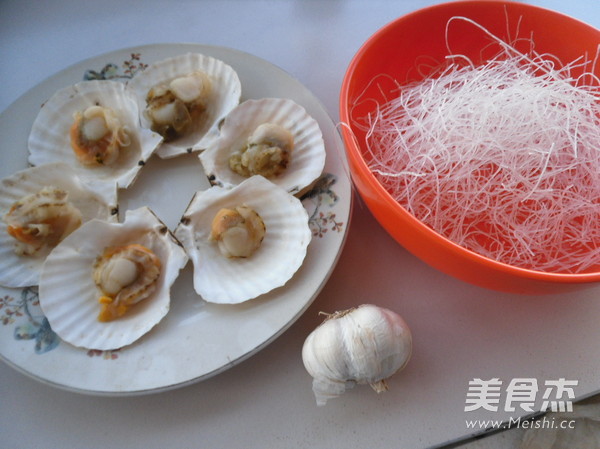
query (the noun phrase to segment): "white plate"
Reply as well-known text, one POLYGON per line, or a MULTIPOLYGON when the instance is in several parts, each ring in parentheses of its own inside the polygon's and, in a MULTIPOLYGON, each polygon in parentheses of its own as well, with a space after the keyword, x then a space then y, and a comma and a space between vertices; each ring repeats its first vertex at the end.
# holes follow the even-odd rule
MULTIPOLYGON (((326 167, 318 187, 302 198, 310 216, 313 235, 303 266, 284 287, 241 305, 213 305, 202 301, 193 291, 191 263, 184 269, 173 287, 171 310, 165 319, 152 331, 134 344, 117 351, 86 351, 72 347, 58 338, 49 327, 38 306, 36 289, 0 289, 0 356, 8 364, 40 381, 65 389, 97 395, 128 395, 150 393, 183 386, 213 376, 240 362, 260 350, 286 330, 309 306, 325 283, 337 261, 348 229, 352 197, 341 140, 334 124, 321 104, 303 85, 275 66, 254 56, 231 49, 193 44, 158 44, 120 50, 89 59, 63 70, 29 91, 0 115, 0 135, 1 179, 27 166, 27 136, 40 105, 58 89, 91 77, 103 76, 125 81, 145 64, 187 52, 200 52, 223 60, 237 70, 242 86, 242 99, 269 97, 291 98, 303 106, 318 122, 323 132, 327 153, 326 167)), ((121 193, 120 212, 144 205, 151 207, 171 229, 175 227, 195 190, 207 188, 208 184, 196 155, 189 154, 168 160, 161 160, 155 156, 146 164, 133 186, 121 193)))

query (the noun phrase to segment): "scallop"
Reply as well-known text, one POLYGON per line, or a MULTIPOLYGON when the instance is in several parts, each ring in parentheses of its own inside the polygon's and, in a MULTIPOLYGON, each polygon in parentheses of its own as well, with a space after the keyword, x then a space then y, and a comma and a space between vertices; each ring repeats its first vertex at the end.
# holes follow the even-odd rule
POLYGON ((241 96, 241 83, 237 74, 233 68, 220 60, 209 56, 197 53, 187 53, 154 63, 141 72, 137 73, 129 83, 130 88, 135 92, 139 108, 142 113, 140 120, 144 127, 154 129, 162 134, 165 140, 157 151, 158 155, 163 158, 173 157, 189 152, 202 150, 211 144, 218 136, 220 122, 231 110, 239 104, 241 96))
POLYGON ((135 342, 158 324, 168 312, 170 307, 170 289, 188 260, 185 251, 167 228, 148 207, 127 211, 124 223, 111 223, 101 220, 89 221, 62 241, 49 255, 42 269, 39 287, 40 305, 52 328, 63 340, 75 346, 89 349, 108 350, 117 349, 135 342))
POLYGON ((257 249, 261 246, 266 230, 264 222, 259 214, 252 208, 245 205, 238 205, 232 208, 223 208, 219 210, 213 219, 211 227, 210 240, 217 242, 218 247, 222 255, 229 258, 247 258, 252 256, 257 249))
POLYGON ((206 302, 235 304, 250 300, 286 284, 293 276, 303 263, 311 237, 308 221, 308 214, 298 199, 260 175, 249 178, 233 188, 215 186, 196 193, 174 233, 186 250, 194 266, 194 289, 206 302))
POLYGON ((107 80, 94 80, 79 83, 59 90, 42 106, 33 124, 28 142, 29 152, 29 161, 33 166, 56 162, 63 162, 72 166, 79 176, 109 183, 116 183, 119 188, 126 188, 135 180, 140 170, 162 141, 162 137, 153 131, 142 128, 139 122, 139 113, 135 96, 123 83, 107 80))
POLYGON ((64 238, 83 223, 93 219, 117 221, 117 186, 80 178, 72 167, 64 163, 52 163, 22 170, 0 181, 0 272, 0 284, 9 287, 21 287, 37 285, 42 265, 50 251, 64 238))
POLYGON ((325 164, 326 152, 321 130, 316 120, 310 116, 303 107, 290 99, 278 98, 265 98, 254 100, 246 100, 233 110, 224 120, 219 139, 198 156, 212 184, 227 187, 238 185, 250 176, 261 175, 294 195, 309 185, 321 175, 325 164))

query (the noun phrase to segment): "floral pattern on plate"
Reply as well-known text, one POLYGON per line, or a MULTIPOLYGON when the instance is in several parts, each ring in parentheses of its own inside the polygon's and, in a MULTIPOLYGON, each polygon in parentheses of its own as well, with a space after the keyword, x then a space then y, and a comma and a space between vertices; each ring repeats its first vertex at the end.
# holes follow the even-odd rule
POLYGON ((39 302, 37 289, 29 287, 19 290, 14 290, 17 294, 13 296, 9 294, 3 296, 0 300, 0 320, 3 325, 14 325, 14 336, 15 340, 35 340, 34 351, 37 354, 43 354, 57 347, 60 341, 59 337, 53 332, 47 320, 43 315, 39 306, 39 302))
POLYGON ((149 65, 141 62, 141 53, 131 53, 129 59, 122 62, 120 66, 111 62, 107 63, 98 71, 89 69, 85 71, 83 79, 86 80, 108 80, 131 79, 137 72, 145 69, 149 65))

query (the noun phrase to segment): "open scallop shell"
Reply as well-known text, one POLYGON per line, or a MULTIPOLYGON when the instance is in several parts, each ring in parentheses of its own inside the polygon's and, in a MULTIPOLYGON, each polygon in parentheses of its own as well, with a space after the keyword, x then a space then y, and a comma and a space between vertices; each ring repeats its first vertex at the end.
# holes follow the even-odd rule
POLYGON ((287 129, 294 136, 294 146, 289 164, 283 173, 269 180, 293 194, 297 193, 309 185, 321 175, 324 167, 326 155, 322 133, 316 120, 311 117, 304 108, 290 99, 276 98, 264 98, 257 100, 247 100, 234 109, 225 119, 221 128, 221 135, 216 142, 199 155, 205 171, 212 185, 232 186, 243 182, 246 178, 229 169, 229 158, 236 151, 245 146, 247 139, 260 124, 271 123, 287 129))
POLYGON ((205 73, 210 78, 212 86, 202 123, 197 124, 192 132, 171 142, 163 142, 156 153, 162 158, 172 157, 192 151, 202 150, 212 143, 218 136, 218 127, 220 122, 233 108, 239 104, 241 96, 241 83, 237 74, 233 68, 222 61, 212 57, 197 53, 188 53, 160 61, 150 65, 143 71, 137 73, 128 83, 129 87, 135 92, 141 114, 140 119, 143 127, 150 128, 151 124, 143 113, 146 106, 146 96, 151 88, 161 83, 199 71, 205 73))
POLYGON ((184 246, 194 266, 194 289, 206 302, 219 303, 241 303, 284 285, 300 267, 305 257, 311 234, 308 224, 308 214, 297 198, 260 176, 253 176, 232 189, 214 186, 205 191, 197 192, 185 213, 180 224, 175 231, 176 236, 184 246), (265 236, 258 250, 250 258, 226 258, 220 252, 215 242, 209 240, 213 218, 222 207, 232 208, 244 204, 257 212, 264 222, 266 229, 265 236))
MULTIPOLYGON (((110 221, 117 221, 117 191, 116 186, 80 178, 71 167, 63 163, 55 163, 29 168, 15 173, 0 182, 0 217, 5 215, 14 203, 25 196, 39 192, 43 187, 55 187, 68 192, 68 200, 81 212, 83 223, 95 218, 110 221)), ((16 255, 15 250, 15 241, 7 232, 7 224, 0 218, 0 284, 9 287, 21 287, 37 285, 42 265, 52 248, 43 248, 32 255, 16 255)))
POLYGON ((184 250, 164 225, 147 207, 127 211, 124 223, 111 223, 93 219, 71 234, 52 251, 43 267, 40 279, 39 292, 40 305, 52 328, 63 340, 75 346, 91 349, 104 350, 117 349, 132 343, 151 330, 167 313, 170 307, 170 288, 188 260, 184 250), (107 323, 98 321, 100 291, 96 286, 92 277, 94 263, 106 247, 124 245, 136 242, 150 249, 161 259, 162 267, 156 291, 149 297, 136 305, 123 316, 107 323))
POLYGON ((91 178, 107 182, 116 182, 119 188, 126 188, 134 181, 140 169, 162 141, 162 137, 148 129, 143 129, 139 122, 139 114, 135 97, 121 82, 106 80, 94 80, 79 83, 59 90, 42 106, 33 124, 28 142, 29 150, 29 162, 33 165, 40 165, 53 162, 64 162, 72 166, 81 177, 91 178), (121 151, 119 158, 113 165, 86 167, 78 161, 70 142, 70 129, 74 120, 74 114, 94 105, 111 108, 117 115, 122 124, 127 127, 131 143, 121 151))

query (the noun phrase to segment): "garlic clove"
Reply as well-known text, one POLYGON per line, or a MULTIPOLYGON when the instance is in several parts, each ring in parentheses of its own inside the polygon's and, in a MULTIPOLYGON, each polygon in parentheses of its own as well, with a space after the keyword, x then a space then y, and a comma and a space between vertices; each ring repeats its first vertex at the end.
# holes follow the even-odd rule
POLYGON ((405 367, 412 353, 412 335, 405 321, 393 311, 369 304, 365 304, 353 309, 336 313, 330 316, 307 337, 303 346, 302 353, 303 362, 306 369, 313 378, 313 391, 318 405, 323 405, 330 399, 338 396, 356 384, 369 384, 378 393, 388 390, 386 379, 405 367))

